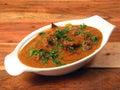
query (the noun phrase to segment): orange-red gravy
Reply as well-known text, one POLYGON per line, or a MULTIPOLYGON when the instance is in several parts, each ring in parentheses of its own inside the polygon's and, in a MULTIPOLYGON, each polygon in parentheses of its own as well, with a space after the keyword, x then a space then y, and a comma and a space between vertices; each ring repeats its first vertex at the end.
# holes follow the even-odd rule
MULTIPOLYGON (((88 36, 85 36, 85 35, 81 33, 78 36, 77 33, 79 31, 75 30, 80 26, 76 25, 76 26, 72 26, 72 27, 69 31, 69 32, 64 35, 64 37, 69 36, 69 39, 73 39, 71 40, 64 40, 64 38, 60 38, 59 41, 57 37, 57 40, 55 36, 56 30, 56 28, 51 28, 45 31, 45 35, 43 35, 43 36, 39 34, 34 38, 26 45, 19 51, 18 56, 21 62, 26 65, 29 66, 39 68, 44 68, 55 67, 58 65, 53 64, 52 60, 47 60, 49 61, 45 64, 44 65, 41 61, 41 57, 36 56, 32 56, 30 57, 29 55, 31 47, 32 48, 36 49, 37 50, 41 48, 48 51, 52 49, 57 49, 55 48, 62 50, 59 53, 58 57, 56 58, 63 58, 59 61, 64 64, 68 64, 74 62, 83 58, 89 55, 94 52, 94 51, 100 47, 102 40, 102 33, 98 30, 95 28, 88 26, 86 26, 86 27, 82 29, 85 33, 89 33, 96 36, 94 37, 97 37, 97 42, 93 42, 88 39, 89 40, 85 39, 86 38, 90 38, 88 34, 88 36), (58 44, 62 43, 63 46, 62 47, 60 46, 56 47, 55 44, 52 43, 52 44, 47 41, 50 40, 55 40, 61 43, 58 44), (73 47, 74 51, 70 51, 70 47, 73 47), (86 44, 85 44, 86 46, 83 45, 85 40, 86 40, 86 44), (93 45, 91 46, 87 46, 87 45, 88 43, 88 45, 93 45), (83 50, 84 49, 86 50, 83 50)), ((64 29, 64 27, 59 27, 60 30, 64 29)))

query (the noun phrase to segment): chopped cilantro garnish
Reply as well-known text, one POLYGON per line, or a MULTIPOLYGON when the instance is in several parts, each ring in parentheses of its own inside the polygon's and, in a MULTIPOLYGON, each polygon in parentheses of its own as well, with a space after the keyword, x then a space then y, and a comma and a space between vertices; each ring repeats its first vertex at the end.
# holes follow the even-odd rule
POLYGON ((45 34, 45 32, 40 32, 39 35, 41 35, 42 38, 45 37, 46 32, 45 34))
POLYGON ((68 28, 65 28, 62 30, 57 29, 55 35, 56 38, 59 39, 63 38, 65 34, 66 34, 70 31, 69 30, 68 28))
POLYGON ((49 50, 49 58, 53 60, 57 58, 58 57, 58 53, 55 51, 51 50, 50 52, 49 50))
POLYGON ((85 47, 86 43, 85 41, 84 41, 81 46, 83 47, 81 47, 82 51, 86 51, 85 47))
POLYGON ((87 35, 90 39, 91 41, 96 42, 98 41, 97 37, 89 33, 87 35))
POLYGON ((66 64, 62 64, 59 60, 52 60, 52 63, 58 66, 61 66, 66 64))
POLYGON ((65 40, 69 41, 73 41, 73 39, 68 36, 64 36, 65 40))
POLYGON ((96 36, 92 36, 90 39, 94 42, 97 42, 97 37, 96 36))
POLYGON ((83 23, 84 24, 80 24, 80 29, 82 29, 86 27, 87 26, 83 23))
POLYGON ((75 48, 71 46, 70 48, 69 46, 69 50, 72 52, 76 51, 75 50, 75 48))
POLYGON ((84 34, 84 31, 83 30, 79 30, 79 31, 75 33, 75 37, 76 36, 80 34, 84 34))
POLYGON ((39 53, 43 52, 42 51, 42 49, 37 50, 33 49, 30 49, 29 55, 30 57, 34 55, 36 56, 40 54, 39 53))
POLYGON ((83 48, 86 44, 85 40, 82 44, 82 46, 83 48))
POLYGON ((30 49, 29 55, 30 57, 33 56, 36 50, 32 49, 30 49))
POLYGON ((43 35, 45 34, 45 32, 41 32, 38 34, 43 35))
POLYGON ((56 50, 52 50, 48 51, 41 49, 37 50, 33 49, 31 49, 29 53, 29 56, 35 56, 39 55, 41 60, 43 64, 46 64, 48 61, 49 60, 55 61, 53 62, 57 64, 56 65, 60 66, 61 62, 60 61, 56 61, 57 58, 60 59, 58 58, 59 54, 60 51, 56 50))

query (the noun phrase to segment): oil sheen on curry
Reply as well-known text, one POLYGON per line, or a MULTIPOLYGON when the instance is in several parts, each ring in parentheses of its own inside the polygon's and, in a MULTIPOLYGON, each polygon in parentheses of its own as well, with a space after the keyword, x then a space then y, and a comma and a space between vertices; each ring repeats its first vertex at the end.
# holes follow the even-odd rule
POLYGON ((98 30, 95 28, 85 25, 84 23, 79 25, 66 24, 66 25, 62 27, 54 25, 56 24, 51 23, 51 28, 42 32, 41 32, 34 37, 36 38, 34 38, 28 43, 19 51, 18 56, 21 62, 26 65, 29 66, 37 68, 47 68, 60 66, 68 64, 74 62, 83 58, 89 55, 94 52, 94 51, 100 47, 102 40, 102 33, 98 30))

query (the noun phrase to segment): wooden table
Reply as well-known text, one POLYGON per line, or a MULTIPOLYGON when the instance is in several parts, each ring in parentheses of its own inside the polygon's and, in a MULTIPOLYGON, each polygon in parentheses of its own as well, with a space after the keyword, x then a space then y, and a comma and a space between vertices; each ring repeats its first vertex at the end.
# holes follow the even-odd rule
MULTIPOLYGON (((19 41, 23 39, 26 35, 39 28, 42 26, 49 24, 52 22, 54 22, 72 19, 85 18, 94 15, 99 15, 113 24, 117 26, 115 30, 112 34, 106 47, 107 48, 114 43, 116 43, 114 47, 118 46, 119 49, 120 47, 120 1, 118 0, 91 0, 69 1, 50 1, 28 0, 0 0, 0 90, 5 90, 9 89, 12 90, 23 90, 21 89, 28 90, 26 89, 33 90, 120 90, 120 68, 114 69, 116 68, 83 68, 76 71, 67 75, 61 76, 51 77, 38 75, 33 73, 24 73, 19 76, 13 77, 7 74, 4 68, 3 61, 4 63, 4 57, 13 50, 19 41)), ((106 57, 115 58, 115 55, 120 53, 116 51, 111 51, 111 53, 110 53, 106 51, 101 54, 105 54, 106 57)))

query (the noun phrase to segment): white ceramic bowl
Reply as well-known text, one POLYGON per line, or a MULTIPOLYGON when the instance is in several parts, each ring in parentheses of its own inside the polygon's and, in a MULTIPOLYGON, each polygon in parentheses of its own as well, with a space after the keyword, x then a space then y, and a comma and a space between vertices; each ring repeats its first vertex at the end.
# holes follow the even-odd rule
POLYGON ((53 76, 66 74, 78 69, 91 60, 104 46, 107 42, 110 36, 110 35, 114 29, 115 27, 115 26, 111 24, 99 16, 96 15, 85 19, 81 19, 65 21, 56 23, 54 24, 58 26, 63 26, 68 23, 70 23, 74 25, 79 25, 83 23, 87 24, 86 25, 94 27, 101 31, 103 35, 103 39, 101 44, 99 48, 94 52, 88 56, 82 59, 77 61, 70 64, 64 65, 64 66, 49 68, 35 68, 27 66, 20 62, 19 58, 18 57, 18 53, 21 48, 22 47, 29 41, 37 34, 51 27, 51 25, 48 25, 38 29, 39 30, 36 30, 30 34, 25 37, 17 46, 12 53, 11 53, 5 57, 5 61, 4 62, 6 71, 11 75, 14 76, 18 75, 24 72, 34 72, 42 75, 46 75, 53 76))

